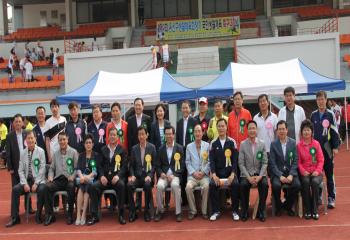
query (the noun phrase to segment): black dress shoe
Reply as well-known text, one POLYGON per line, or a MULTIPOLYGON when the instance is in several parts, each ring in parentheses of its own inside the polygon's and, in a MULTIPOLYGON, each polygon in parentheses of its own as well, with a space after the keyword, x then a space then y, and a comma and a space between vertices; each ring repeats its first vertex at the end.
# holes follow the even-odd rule
POLYGON ((156 213, 155 218, 154 216, 154 221, 157 222, 159 222, 162 218, 163 217, 162 213, 156 213))
POLYGON ((129 215, 129 222, 133 222, 137 219, 137 215, 136 215, 135 211, 131 211, 129 215))
POLYGON ((126 224, 126 222, 123 215, 121 213, 119 216, 119 223, 122 225, 126 224))
POLYGON ((181 214, 177 214, 176 217, 176 222, 182 222, 182 214, 180 213, 181 214))
POLYGON ((99 222, 99 219, 98 218, 93 216, 94 217, 91 217, 87 223, 88 226, 94 225, 95 223, 99 222))
POLYGON ((149 211, 145 211, 144 214, 144 218, 145 222, 150 222, 151 220, 150 214, 149 211))
POLYGON ((51 215, 47 215, 49 216, 46 216, 44 223, 44 226, 47 226, 54 222, 55 222, 56 218, 55 220, 55 216, 51 215))
POLYGON ((66 221, 67 225, 72 225, 73 223, 73 217, 70 215, 68 216, 66 221))
POLYGON ((42 222, 41 213, 37 212, 35 218, 36 223, 38 224, 42 224, 42 222))
POLYGON ((314 213, 312 216, 312 217, 314 220, 318 220, 319 218, 319 214, 318 213, 314 213))
POLYGON ((287 210, 287 212, 288 216, 292 216, 291 217, 295 216, 295 212, 291 209, 287 210))
POLYGON ((248 214, 247 213, 243 213, 241 217, 241 219, 244 223, 245 222, 248 220, 248 214))
POLYGON ((265 215, 266 214, 262 213, 258 215, 260 216, 258 217, 261 222, 265 222, 266 220, 265 215))
POLYGON ((7 228, 12 227, 17 224, 20 224, 20 218, 18 217, 14 218, 11 218, 10 222, 5 225, 7 228))

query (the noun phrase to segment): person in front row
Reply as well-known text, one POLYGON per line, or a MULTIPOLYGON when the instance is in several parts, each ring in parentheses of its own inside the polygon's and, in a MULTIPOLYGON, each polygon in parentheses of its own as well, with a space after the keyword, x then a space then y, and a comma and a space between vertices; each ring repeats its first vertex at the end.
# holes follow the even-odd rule
POLYGON ((238 156, 238 152, 236 142, 232 139, 227 136, 227 121, 223 118, 217 120, 216 125, 219 134, 218 138, 212 141, 209 156, 210 168, 212 176, 212 179, 210 180, 209 189, 212 211, 213 213, 210 218, 210 221, 215 221, 221 216, 220 209, 220 188, 224 187, 229 189, 231 194, 232 210, 232 217, 234 221, 239 221, 238 207, 239 209, 239 183, 237 174, 238 156))
POLYGON ((150 211, 150 201, 152 194, 152 190, 154 182, 155 164, 157 155, 155 146, 147 141, 148 135, 147 128, 142 125, 138 127, 138 139, 139 143, 132 147, 129 167, 130 175, 129 181, 127 187, 129 197, 130 205, 129 218, 129 222, 135 221, 137 217, 136 213, 134 197, 134 191, 138 188, 143 188, 145 195, 145 204, 144 219, 147 223, 151 220, 150 211))
POLYGON ((20 223, 19 210, 20 195, 31 192, 37 193, 37 210, 35 219, 38 224, 42 223, 41 216, 43 206, 44 202, 45 193, 47 189, 45 183, 46 162, 44 150, 39 147, 35 145, 36 139, 33 131, 29 131, 26 136, 27 148, 23 151, 21 153, 18 172, 20 180, 20 183, 14 186, 12 190, 11 209, 11 218, 10 222, 5 227, 11 227, 15 225, 20 223))
POLYGON ((195 218, 197 214, 196 204, 195 206, 194 188, 198 186, 201 187, 202 203, 202 215, 204 219, 208 219, 207 211, 207 207, 209 188, 209 170, 210 172, 209 163, 209 143, 202 140, 204 132, 201 125, 197 124, 194 128, 195 141, 189 144, 186 149, 186 165, 188 173, 187 183, 186 188, 186 192, 190 210, 189 211, 188 219, 191 220, 195 218))
POLYGON ((99 221, 98 214, 98 206, 100 197, 104 190, 111 189, 115 190, 118 198, 119 220, 120 225, 126 224, 124 216, 125 187, 126 172, 128 166, 126 152, 120 144, 118 144, 118 140, 117 129, 113 127, 108 130, 109 144, 103 147, 101 151, 102 153, 102 159, 100 169, 98 171, 101 175, 98 181, 92 184, 90 188, 88 189, 91 201, 91 213, 92 217, 87 223, 87 225, 92 225, 99 221))
POLYGON ((155 219, 157 223, 162 217, 164 212, 163 199, 163 193, 168 186, 170 186, 175 199, 176 211, 176 222, 182 222, 181 207, 181 190, 180 186, 181 182, 181 177, 184 170, 184 158, 183 147, 174 141, 175 135, 175 131, 174 127, 170 126, 165 126, 165 134, 166 144, 162 145, 159 151, 157 161, 157 175, 158 179, 157 188, 157 209, 155 219))
POLYGON ((320 146, 319 142, 313 139, 313 133, 314 129, 311 121, 307 119, 302 122, 300 130, 301 134, 301 140, 297 146, 297 151, 299 158, 298 163, 298 167, 301 177, 302 191, 303 201, 305 212, 304 216, 306 220, 312 218, 316 220, 319 218, 318 209, 319 187, 322 181, 322 173, 324 162, 324 158, 321 146, 320 146))
POLYGON ((85 152, 81 153, 79 156, 77 167, 77 174, 76 183, 79 188, 77 196, 77 217, 74 225, 85 225, 86 221, 86 215, 89 199, 88 189, 91 185, 96 180, 98 175, 98 171, 101 161, 101 157, 99 153, 93 151, 94 143, 94 136, 91 134, 87 134, 84 140, 84 144, 85 152))
POLYGON ((271 177, 272 193, 275 201, 276 211, 276 216, 281 216, 282 208, 286 210, 289 216, 293 216, 296 214, 292 209, 298 193, 301 187, 298 175, 297 166, 298 157, 296 149, 296 141, 293 139, 287 136, 288 131, 288 127, 286 121, 280 120, 277 124, 277 139, 271 143, 270 149, 270 153, 269 166, 271 177), (286 201, 282 204, 280 197, 281 191, 282 186, 287 186, 286 190, 287 192, 286 197, 286 201))
POLYGON ((242 142, 239 153, 239 167, 241 171, 241 180, 240 185, 241 193, 242 215, 242 221, 246 221, 248 218, 249 196, 251 186, 258 187, 259 197, 259 203, 257 215, 260 221, 265 222, 265 215, 266 201, 268 193, 267 171, 268 161, 265 145, 263 141, 257 138, 257 123, 252 120, 247 123, 248 134, 248 138, 242 142))
POLYGON ((68 195, 68 205, 69 205, 67 217, 67 224, 70 225, 73 223, 73 213, 75 198, 75 184, 74 182, 76 174, 75 170, 77 165, 78 159, 78 154, 76 150, 68 146, 68 135, 64 132, 60 132, 58 135, 59 149, 54 152, 48 175, 48 179, 47 186, 48 189, 45 200, 49 208, 45 209, 46 217, 44 224, 46 227, 56 220, 53 214, 53 196, 56 191, 67 191, 68 195))

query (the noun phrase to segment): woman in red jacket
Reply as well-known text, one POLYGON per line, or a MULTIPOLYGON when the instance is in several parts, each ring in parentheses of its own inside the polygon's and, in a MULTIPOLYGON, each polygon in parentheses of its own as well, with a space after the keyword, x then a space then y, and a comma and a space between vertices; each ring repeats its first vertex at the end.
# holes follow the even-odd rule
POLYGON ((318 141, 313 138, 313 126, 310 120, 306 119, 301 124, 301 140, 297 146, 297 152, 299 157, 298 162, 298 167, 301 178, 302 188, 302 193, 305 212, 304 216, 306 220, 312 218, 316 220, 319 218, 318 209, 319 186, 322 181, 322 173, 324 162, 324 158, 321 147, 318 141))

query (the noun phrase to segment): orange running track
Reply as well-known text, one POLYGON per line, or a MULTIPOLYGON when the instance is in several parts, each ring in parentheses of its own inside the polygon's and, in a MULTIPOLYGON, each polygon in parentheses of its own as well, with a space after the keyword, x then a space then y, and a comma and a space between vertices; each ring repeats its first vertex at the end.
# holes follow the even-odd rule
MULTIPOLYGON (((39 240, 48 239, 52 240, 89 239, 99 240, 116 239, 132 240, 137 239, 174 239, 178 240, 189 239, 199 240, 212 239, 261 240, 265 239, 270 240, 276 239, 287 240, 298 239, 317 240, 326 239, 339 240, 350 240, 350 152, 346 151, 343 145, 335 160, 335 175, 337 191, 336 209, 328 211, 328 215, 324 215, 320 206, 320 217, 319 221, 301 219, 297 217, 289 217, 285 214, 280 217, 271 217, 270 194, 267 202, 269 208, 266 223, 250 219, 246 222, 232 222, 229 209, 216 223, 204 220, 199 217, 191 221, 187 220, 187 211, 184 211, 183 223, 176 223, 173 207, 165 214, 165 218, 160 222, 144 223, 142 213, 138 213, 139 217, 134 223, 128 223, 122 227, 117 221, 117 216, 104 210, 102 220, 94 226, 66 226, 63 212, 56 214, 57 222, 47 227, 35 224, 34 215, 30 215, 29 224, 25 222, 23 203, 23 198, 20 209, 21 215, 21 224, 9 229, 3 226, 9 221, 11 189, 9 173, 5 170, 0 170, 0 239, 21 239, 25 240, 34 239, 39 240)), ((254 189, 250 202, 255 202, 255 193, 254 189)))

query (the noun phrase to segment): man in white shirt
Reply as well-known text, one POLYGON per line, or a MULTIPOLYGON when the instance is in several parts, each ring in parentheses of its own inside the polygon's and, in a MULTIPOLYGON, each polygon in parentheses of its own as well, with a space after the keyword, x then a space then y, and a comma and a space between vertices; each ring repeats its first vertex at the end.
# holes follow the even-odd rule
POLYGON ((288 128, 289 129, 288 133, 288 137, 292 138, 292 139, 296 140, 296 143, 298 143, 300 139, 300 128, 302 121, 306 119, 304 109, 300 106, 295 104, 295 89, 292 87, 288 87, 284 89, 284 95, 286 106, 280 109, 278 116, 278 120, 283 120, 287 122, 288 128))
POLYGON ((33 75, 32 70, 33 72, 33 65, 29 59, 28 57, 24 66, 25 74, 25 81, 29 82, 32 81, 33 75))
POLYGON ((53 55, 52 68, 52 76, 56 75, 55 74, 56 69, 57 71, 57 75, 59 75, 59 67, 58 58, 59 48, 57 48, 53 55))

